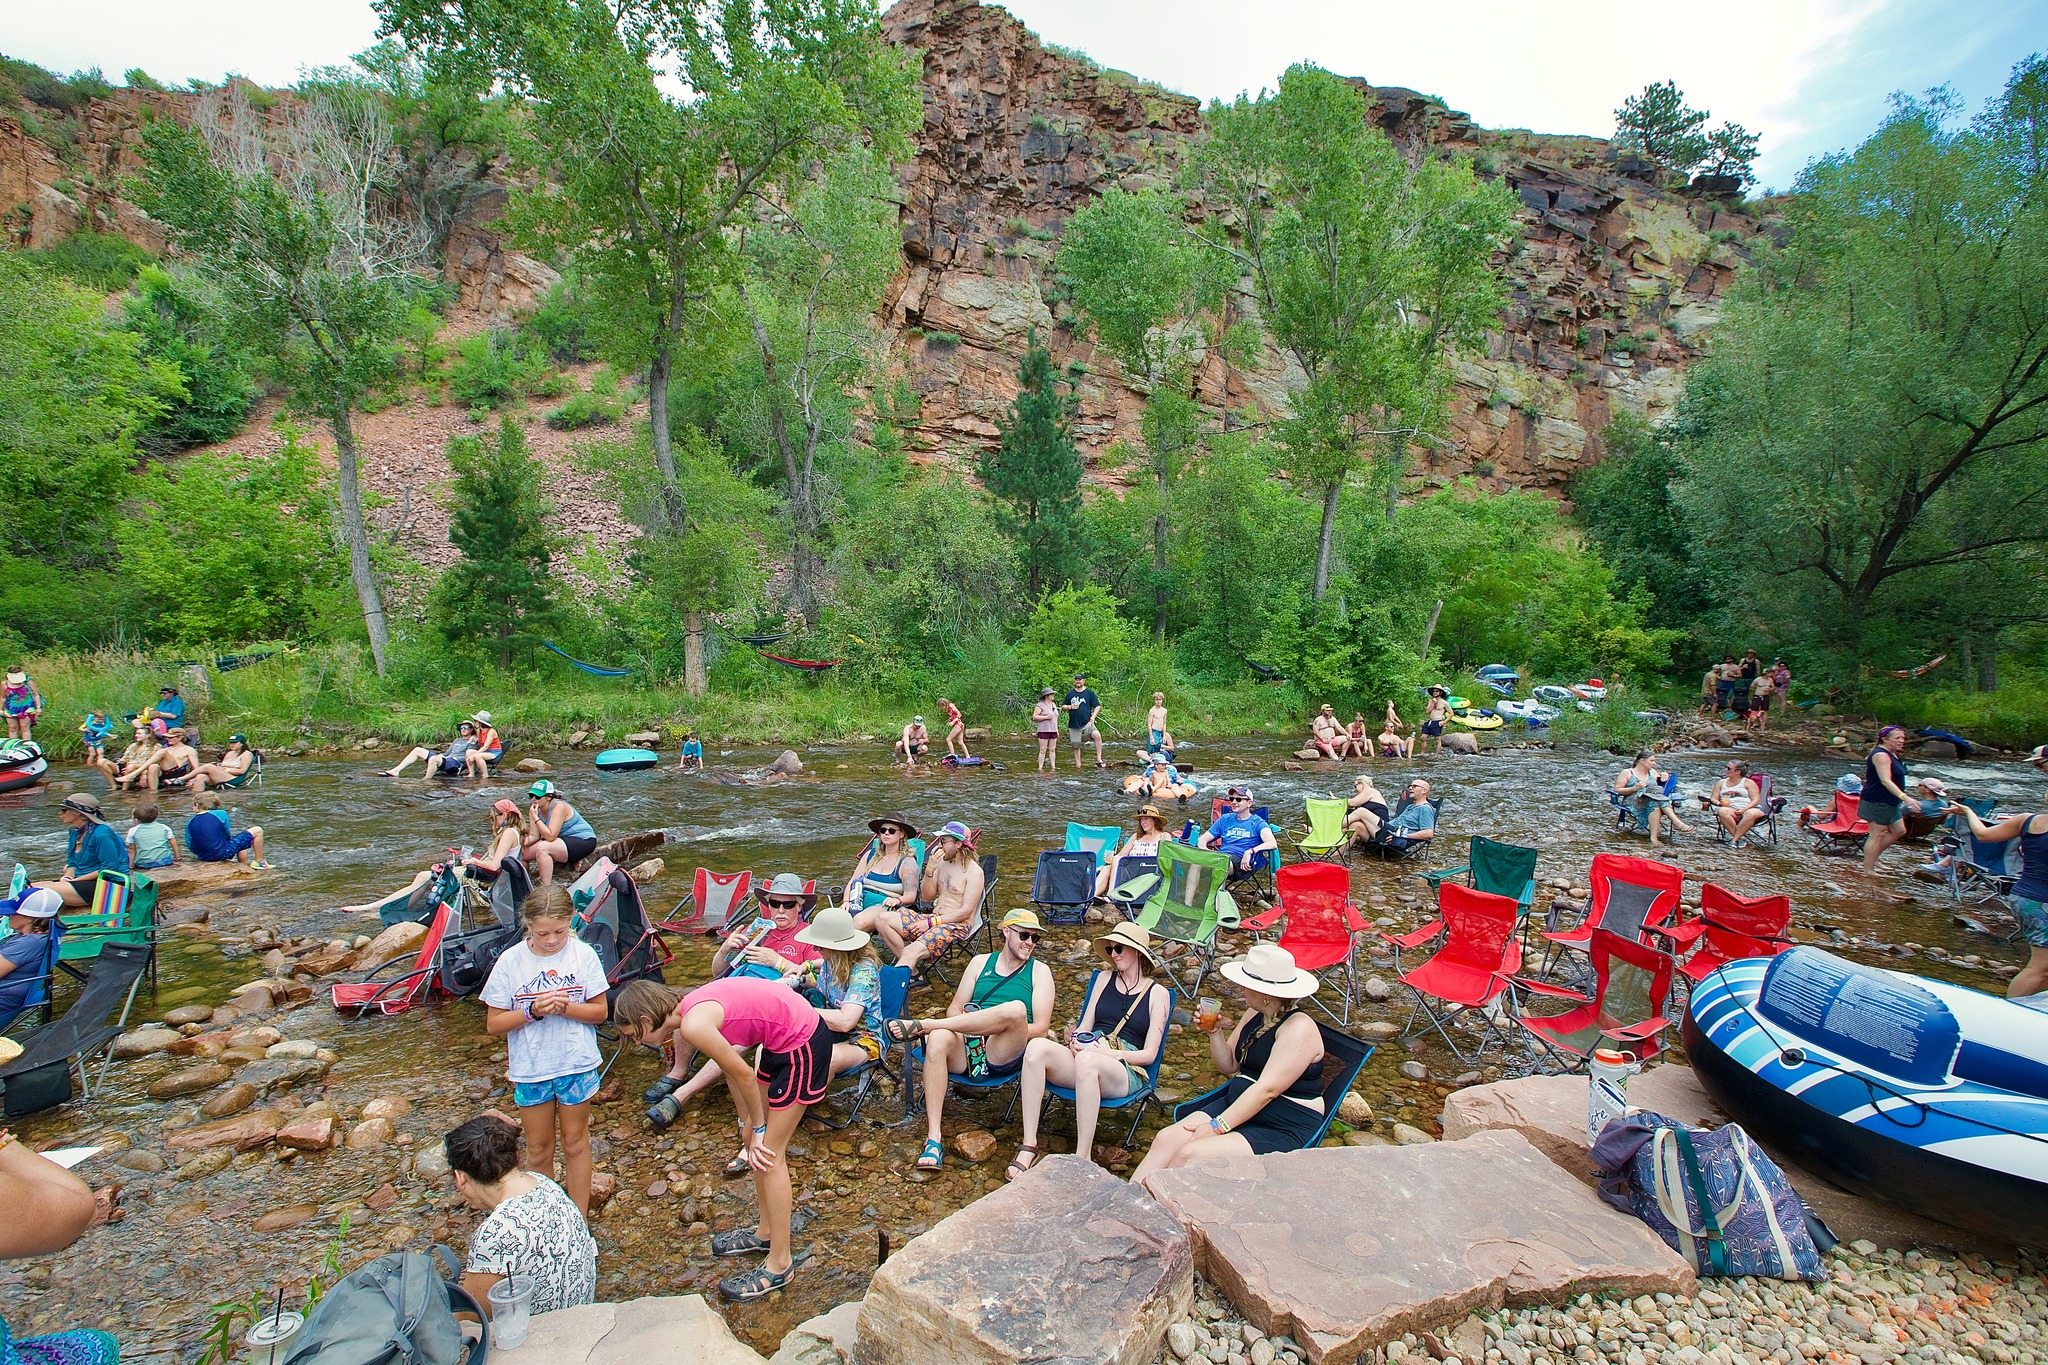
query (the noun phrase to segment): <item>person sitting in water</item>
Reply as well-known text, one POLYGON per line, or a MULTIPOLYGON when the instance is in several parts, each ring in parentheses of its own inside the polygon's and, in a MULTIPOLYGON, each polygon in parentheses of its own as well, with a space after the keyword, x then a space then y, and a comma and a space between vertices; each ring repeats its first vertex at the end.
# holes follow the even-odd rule
MULTIPOLYGON (((1946 812, 1966 822, 1978 841, 2003 843, 2018 840, 2021 859, 2019 876, 2011 891, 2011 906, 2029 952, 2028 960, 2008 984, 2008 997, 2019 1001, 2048 991, 2048 814, 2016 814, 1989 823, 1964 804, 1950 802, 1946 812)), ((2048 776, 2048 744, 2034 748, 2027 760, 2037 775, 2048 776)), ((2028 1001, 2037 1008, 2048 1001, 2028 1001)))
POLYGON ((1744 761, 1731 759, 1726 764, 1723 777, 1710 792, 1699 796, 1702 807, 1712 813, 1733 842, 1738 842, 1768 814, 1761 801, 1761 792, 1758 782, 1748 775, 1744 761))
POLYGON ((130 852, 130 865, 133 870, 149 870, 175 864, 178 860, 176 834, 172 829, 159 821, 159 808, 153 801, 142 801, 135 808, 135 823, 123 838, 130 852))
POLYGON ((1362 711, 1356 711, 1353 720, 1345 730, 1343 753, 1346 758, 1368 759, 1372 752, 1368 728, 1362 711))
POLYGON ((1660 842, 1662 821, 1667 819, 1681 832, 1692 832, 1678 818, 1675 807, 1664 791, 1669 775, 1653 766, 1649 752, 1638 752, 1631 766, 1618 774, 1611 789, 1626 801, 1639 822, 1648 828, 1653 846, 1660 842))
POLYGON ((150 759, 135 772, 124 774, 119 781, 123 787, 132 788, 138 785, 153 792, 162 787, 183 787, 200 764, 199 755, 186 741, 186 733, 182 727, 172 727, 167 730, 165 744, 153 753, 150 759))
POLYGON ((1407 738, 1390 701, 1388 708, 1388 717, 1376 738, 1379 754, 1384 757, 1404 758, 1412 756, 1410 751, 1411 741, 1407 738))
POLYGON ((1338 760, 1344 756, 1346 739, 1343 729, 1335 717, 1333 706, 1326 703, 1322 706, 1311 722, 1310 744, 1323 759, 1338 760))
POLYGON ((131 774, 139 775, 142 768, 150 762, 159 747, 155 733, 143 723, 138 722, 134 725, 132 742, 126 747, 118 760, 110 760, 103 755, 94 765, 108 781, 110 791, 121 789, 124 784, 121 780, 131 774))
POLYGON ((492 714, 487 710, 480 710, 469 717, 476 727, 475 741, 465 758, 465 770, 467 775, 479 781, 489 780, 493 767, 502 757, 505 744, 494 727, 492 714))
POLYGON ((1354 779, 1354 792, 1346 801, 1344 828, 1354 842, 1369 843, 1376 841, 1380 829, 1391 817, 1389 804, 1368 773, 1354 779))
POLYGON ((1241 961, 1227 963, 1219 970, 1241 990, 1247 1008, 1233 1027, 1221 1016, 1209 1033, 1211 1061, 1230 1081, 1186 1118, 1160 1131, 1131 1178, 1138 1185, 1151 1173, 1216 1158, 1297 1150, 1306 1146, 1326 1120, 1321 1083, 1322 1037, 1315 1020, 1298 1004, 1319 989, 1320 979, 1297 965, 1291 953, 1275 944, 1254 943, 1241 961))
POLYGON ((476 748, 477 728, 474 719, 463 719, 458 726, 458 734, 438 754, 423 746, 415 746, 393 767, 383 771, 382 775, 396 778, 413 762, 425 762, 423 775, 425 779, 461 777, 466 772, 468 756, 476 748))
POLYGON ((445 1136, 442 1146, 457 1194, 467 1206, 487 1214, 472 1236, 460 1283, 489 1313, 489 1288, 509 1276, 525 1277, 533 1286, 528 1312, 547 1313, 595 1302, 597 1247, 585 1218, 569 1195, 546 1173, 523 1168, 520 1162, 521 1128, 497 1114, 487 1114, 464 1122, 445 1136))
POLYGON ((89 713, 79 727, 85 767, 98 767, 105 759, 105 746, 113 731, 113 724, 106 711, 100 708, 89 713))
POLYGON ((17 901, 0 901, 7 908, 8 937, 0 940, 0 1029, 8 1028, 27 1007, 38 983, 45 981, 54 969, 62 931, 60 915, 65 903, 55 891, 38 888, 29 891, 17 901))
POLYGON ((1149 803, 1139 809, 1136 831, 1127 838, 1122 847, 1106 861, 1096 875, 1095 898, 1099 900, 1106 898, 1115 881, 1117 867, 1123 858, 1156 856, 1161 844, 1170 840, 1162 810, 1157 806, 1149 803))
POLYGON ((1435 833, 1435 808, 1429 799, 1430 783, 1418 777, 1408 784, 1401 807, 1382 823, 1377 834, 1365 842, 1400 851, 1406 851, 1433 838, 1435 833))
POLYGON ((931 913, 922 913, 908 905, 864 910, 854 918, 857 928, 879 934, 896 957, 896 963, 915 972, 926 959, 936 956, 971 937, 984 888, 984 874, 974 854, 975 832, 958 821, 948 822, 934 839, 930 857, 923 871, 917 901, 931 903, 931 913))
POLYGON ((921 714, 904 726, 899 739, 894 747, 894 752, 903 756, 907 767, 914 768, 918 757, 929 748, 929 734, 921 714))
POLYGON ((694 730, 686 730, 682 744, 677 767, 677 771, 704 771, 704 754, 702 745, 695 735, 694 730))
POLYGON ((99 799, 87 793, 72 793, 60 803, 59 819, 69 830, 63 878, 35 884, 58 893, 67 909, 79 909, 91 906, 101 872, 129 873, 130 867, 126 843, 106 824, 99 799))
POLYGON ((484 853, 462 858, 462 866, 488 881, 495 878, 507 860, 520 860, 528 833, 525 818, 515 803, 508 799, 500 798, 493 803, 490 816, 491 828, 491 843, 484 853))
POLYGON ((1269 865, 1277 855, 1277 839, 1268 821, 1253 811, 1251 792, 1244 786, 1232 786, 1227 793, 1228 807, 1198 840, 1199 848, 1221 850, 1231 860, 1233 877, 1250 873, 1260 866, 1269 865))
POLYGON ((155 705, 144 712, 142 718, 145 723, 162 722, 162 734, 174 727, 183 727, 185 723, 186 706, 176 686, 165 685, 159 689, 159 699, 155 705))
POLYGON ((553 782, 543 779, 529 787, 528 827, 523 850, 523 857, 537 866, 536 880, 541 885, 551 884, 555 866, 571 867, 588 857, 597 847, 594 830, 573 806, 559 796, 553 782))
POLYGON ((1147 766, 1143 771, 1125 780, 1124 787, 1127 793, 1144 795, 1153 800, 1185 800, 1197 791, 1196 786, 1186 780, 1163 754, 1148 754, 1147 766))
POLYGON ((221 809, 218 795, 209 790, 194 797, 195 814, 188 820, 185 832, 185 844, 197 860, 203 862, 244 861, 253 869, 261 870, 270 867, 264 859, 264 835, 261 826, 251 826, 240 833, 231 833, 229 818, 221 809))
POLYGON ((1171 1012, 1171 994, 1151 976, 1157 966, 1150 949, 1150 934, 1136 923, 1124 922, 1093 941, 1106 969, 1097 974, 1076 1026, 1064 1043, 1048 1037, 1032 1037, 1026 1044, 1019 1090, 1022 1102, 1022 1142, 1005 1175, 1013 1181, 1029 1170, 1039 1156, 1038 1126, 1048 1082, 1071 1090, 1074 1095, 1077 1155, 1093 1161, 1093 1140, 1102 1102, 1132 1094, 1148 1082, 1147 1069, 1160 1054, 1171 1012))
POLYGON ((250 747, 245 735, 237 733, 231 735, 228 747, 216 762, 202 765, 193 771, 187 782, 188 789, 195 793, 205 791, 209 785, 231 786, 249 772, 257 756, 250 747))
POLYGON ((919 861, 907 841, 919 835, 918 828, 897 812, 869 821, 869 827, 875 835, 858 859, 844 891, 844 900, 857 914, 875 909, 901 911, 915 907, 921 882, 919 861))
POLYGON ((953 1073, 975 1078, 1000 1077, 1020 1071, 1028 1042, 1048 1035, 1056 987, 1052 971, 1034 955, 1044 930, 1034 911, 1015 908, 1003 917, 1000 928, 1002 946, 996 954, 977 954, 964 970, 944 1019, 891 1019, 884 1028, 892 1041, 926 1040, 922 1074, 928 1135, 914 1164, 918 1170, 937 1171, 943 1166, 942 1113, 953 1073))

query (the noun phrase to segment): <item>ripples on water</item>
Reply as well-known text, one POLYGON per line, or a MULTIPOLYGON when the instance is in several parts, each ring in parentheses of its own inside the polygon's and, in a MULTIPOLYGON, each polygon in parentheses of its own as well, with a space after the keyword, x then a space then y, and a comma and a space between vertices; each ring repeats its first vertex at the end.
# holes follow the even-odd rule
MULTIPOLYGON (((350 1260, 363 1259, 410 1229, 461 1243, 465 1234, 401 1168, 403 1147, 279 1161, 262 1152, 193 1185, 131 1174, 130 1215, 54 1259, 8 1269, 7 1315, 17 1332, 96 1324, 118 1332, 129 1360, 192 1359, 210 1303, 302 1280, 348 1210, 350 1260), (269 1208, 318 1203, 322 1215, 288 1231, 257 1237, 247 1226, 269 1208), (388 1179, 402 1192, 397 1207, 371 1214, 359 1202, 388 1179)), ((596 774, 585 754, 557 753, 555 781, 605 838, 654 827, 668 833, 667 875, 646 893, 651 912, 675 902, 696 865, 841 879, 868 838, 867 820, 897 810, 930 832, 950 818, 983 829, 981 849, 999 857, 998 909, 1026 902, 1037 851, 1060 845, 1067 820, 1132 827, 1137 803, 1116 789, 1126 770, 1062 770, 1037 774, 1032 743, 980 745, 1003 769, 887 770, 874 748, 806 750, 804 777, 763 787, 738 780, 773 758, 775 750, 727 750, 713 774, 596 774)), ((229 793, 237 828, 260 823, 281 873, 217 902, 212 926, 230 937, 262 922, 297 933, 354 934, 367 926, 329 912, 397 887, 452 845, 485 845, 492 801, 523 798, 524 780, 476 788, 368 775, 390 748, 368 757, 273 762, 261 787, 229 793)), ((925 1184, 904 1175, 921 1132, 863 1127, 850 1134, 805 1130, 793 1170, 814 1253, 784 1295, 725 1310, 738 1331, 766 1355, 793 1323, 860 1294, 873 1268, 878 1227, 901 1241, 996 1184, 1016 1138, 1011 1126, 990 1162, 970 1167, 949 1153, 946 1174, 925 1184)), ((597 1221, 604 1297, 715 1291, 720 1266, 683 1229, 686 1211, 720 1226, 751 1217, 751 1185, 717 1178, 730 1145, 729 1106, 719 1094, 661 1137, 646 1128, 635 1099, 656 1069, 645 1053, 620 1063, 625 1097, 594 1112, 599 1168, 620 1171, 623 1196, 597 1221), (684 1190, 651 1201, 639 1193, 658 1180, 684 1190)), ((1649 852, 1645 840, 1616 834, 1601 792, 1622 763, 1609 753, 1497 750, 1477 756, 1373 764, 1385 790, 1418 771, 1446 798, 1440 844, 1425 860, 1353 868, 1358 895, 1419 893, 1417 869, 1459 862, 1472 832, 1540 849, 1539 877, 1582 881, 1595 851, 1649 852)), ((1732 851, 1710 841, 1706 816, 1668 858, 1741 894, 1789 891, 1799 920, 1839 923, 1851 933, 2016 961, 2017 951, 1955 928, 1940 890, 1907 878, 1924 844, 1889 852, 1882 876, 1866 884, 1849 860, 1816 856, 1791 818, 1801 804, 1827 805, 1835 778, 1860 765, 1832 755, 1761 754, 1790 803, 1776 849, 1732 851)), ((277 1020, 288 1037, 318 1037, 341 1053, 333 1093, 352 1106, 382 1092, 410 1095, 419 1109, 399 1126, 426 1142, 476 1110, 502 1078, 503 1044, 483 1039, 477 1005, 442 1001, 403 1017, 345 1026, 323 1003, 277 1020)), ((1205 791, 1172 817, 1206 819, 1209 795, 1244 780, 1281 825, 1299 826, 1303 796, 1348 793, 1355 768, 1283 772, 1289 745, 1275 739, 1205 741, 1184 751, 1205 791)), ((147 1101, 142 1088, 166 1063, 120 1063, 96 1099, 16 1126, 32 1142, 118 1131, 165 1155, 163 1121, 191 1105, 147 1101)), ((157 1000, 138 999, 138 1019, 197 998, 211 1003, 261 970, 233 945, 172 940, 157 1000)), ((1399 1044, 1380 1047, 1359 1086, 1383 1117, 1432 1122, 1445 1080, 1464 1069, 1439 1047, 1419 1050, 1433 1084, 1411 1086, 1397 1072, 1410 1053, 1399 1044)), ((56 873, 65 846, 55 790, 0 797, 0 867, 23 861, 37 877, 56 873)), ((1913 769, 1941 775, 1960 791, 2017 803, 2038 794, 2021 764, 1958 763, 1913 769)), ((1060 979, 1060 1021, 1071 1020, 1086 971, 1081 930, 1056 930, 1047 947, 1060 979)), ((1189 1096, 1212 1083, 1200 1039, 1176 1032, 1161 1087, 1189 1096)), ((1712 751, 1664 756, 1686 792, 1707 788, 1727 755, 1712 751)), ((709 945, 691 939, 668 974, 677 985, 701 978, 709 945)), ((1916 959, 1910 967, 1997 992, 1998 977, 1916 959)), ((999 1116, 957 1101, 947 1106, 947 1133, 999 1116)), ((1402 992, 1355 1018, 1406 1018, 1402 992)), ((116 829, 126 829, 132 797, 106 798, 116 829)), ((1054 1151, 1072 1139, 1063 1116, 1047 1125, 1054 1151)), ((940 1013, 945 998, 925 992, 912 1009, 940 1013)), ((170 796, 165 815, 182 827, 187 801, 170 796)), ((868 1106, 865 1117, 895 1117, 894 1100, 868 1106)))

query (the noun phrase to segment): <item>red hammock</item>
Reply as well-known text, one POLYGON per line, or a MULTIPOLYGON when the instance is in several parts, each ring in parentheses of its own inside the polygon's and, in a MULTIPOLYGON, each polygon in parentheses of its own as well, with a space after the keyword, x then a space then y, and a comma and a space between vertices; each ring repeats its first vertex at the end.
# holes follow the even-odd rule
POLYGON ((1907 679, 1918 678, 1945 661, 1948 656, 1945 652, 1927 663, 1911 669, 1891 671, 1891 676, 1907 679))
POLYGON ((843 659, 826 661, 805 660, 782 657, 761 651, 761 656, 784 665, 809 671, 822 671, 836 666, 845 661, 843 659))

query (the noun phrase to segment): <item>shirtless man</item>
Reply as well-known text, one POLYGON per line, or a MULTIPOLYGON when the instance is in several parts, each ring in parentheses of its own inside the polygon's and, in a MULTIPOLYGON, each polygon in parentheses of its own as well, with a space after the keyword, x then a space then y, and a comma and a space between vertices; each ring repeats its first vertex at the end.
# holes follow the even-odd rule
POLYGON ((1312 745, 1323 758, 1333 760, 1342 759, 1345 740, 1343 730, 1336 718, 1332 705, 1325 703, 1313 719, 1310 739, 1312 745))
POLYGON ((1442 733, 1450 715, 1448 696, 1441 687, 1432 687, 1429 691, 1421 733, 1412 745, 1410 752, 1411 758, 1421 753, 1420 745, 1424 740, 1433 739, 1435 743, 1435 751, 1440 757, 1442 750, 1442 733))
POLYGON ((912 722, 904 727, 901 736, 894 747, 894 752, 904 756, 908 768, 915 768, 917 756, 925 752, 929 744, 929 734, 922 716, 914 716, 912 722))
POLYGON ((1387 757, 1411 757, 1409 750, 1410 741, 1405 737, 1402 727, 1391 703, 1388 704, 1388 716, 1377 739, 1380 755, 1387 757))
POLYGON ((956 820, 945 825, 936 835, 922 875, 919 900, 931 903, 932 911, 927 915, 910 906, 894 907, 877 906, 855 915, 855 927, 878 934, 896 955, 897 964, 915 971, 921 962, 968 938, 973 931, 973 916, 981 901, 984 887, 983 871, 974 855, 975 832, 956 820))
POLYGON ((200 755, 186 742, 184 728, 172 726, 167 733, 167 743, 137 775, 147 790, 154 791, 161 786, 183 787, 200 765, 200 755))

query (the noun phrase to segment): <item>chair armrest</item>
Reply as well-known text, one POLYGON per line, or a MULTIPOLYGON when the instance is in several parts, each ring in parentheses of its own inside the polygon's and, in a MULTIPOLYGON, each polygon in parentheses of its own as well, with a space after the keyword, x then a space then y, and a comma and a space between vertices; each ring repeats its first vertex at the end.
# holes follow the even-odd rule
POLYGON ((1705 931, 1707 924, 1703 919, 1665 926, 1644 925, 1642 933, 1646 936, 1653 936, 1671 941, 1678 950, 1693 944, 1705 931))
POLYGON ((1421 928, 1405 935, 1395 935, 1382 930, 1381 937, 1401 948, 1412 949, 1420 946, 1428 942, 1444 931, 1445 923, 1439 919, 1430 922, 1421 928))
POLYGON ((1591 997, 1572 989, 1516 975, 1512 980, 1515 985, 1541 996, 1570 1000, 1582 1004, 1592 1004, 1591 997))
POLYGON ((1454 877, 1469 874, 1471 869, 1466 865, 1419 873, 1434 891, 1441 883, 1454 877))
POLYGON ((1360 913, 1355 904, 1347 900, 1342 908, 1347 929, 1354 934, 1370 930, 1375 927, 1360 913))
POLYGON ((1667 1017, 1658 1016, 1633 1025, 1617 1028, 1602 1030, 1603 1036, 1632 1040, 1642 1040, 1653 1036, 1669 1027, 1671 1022, 1667 1017))

